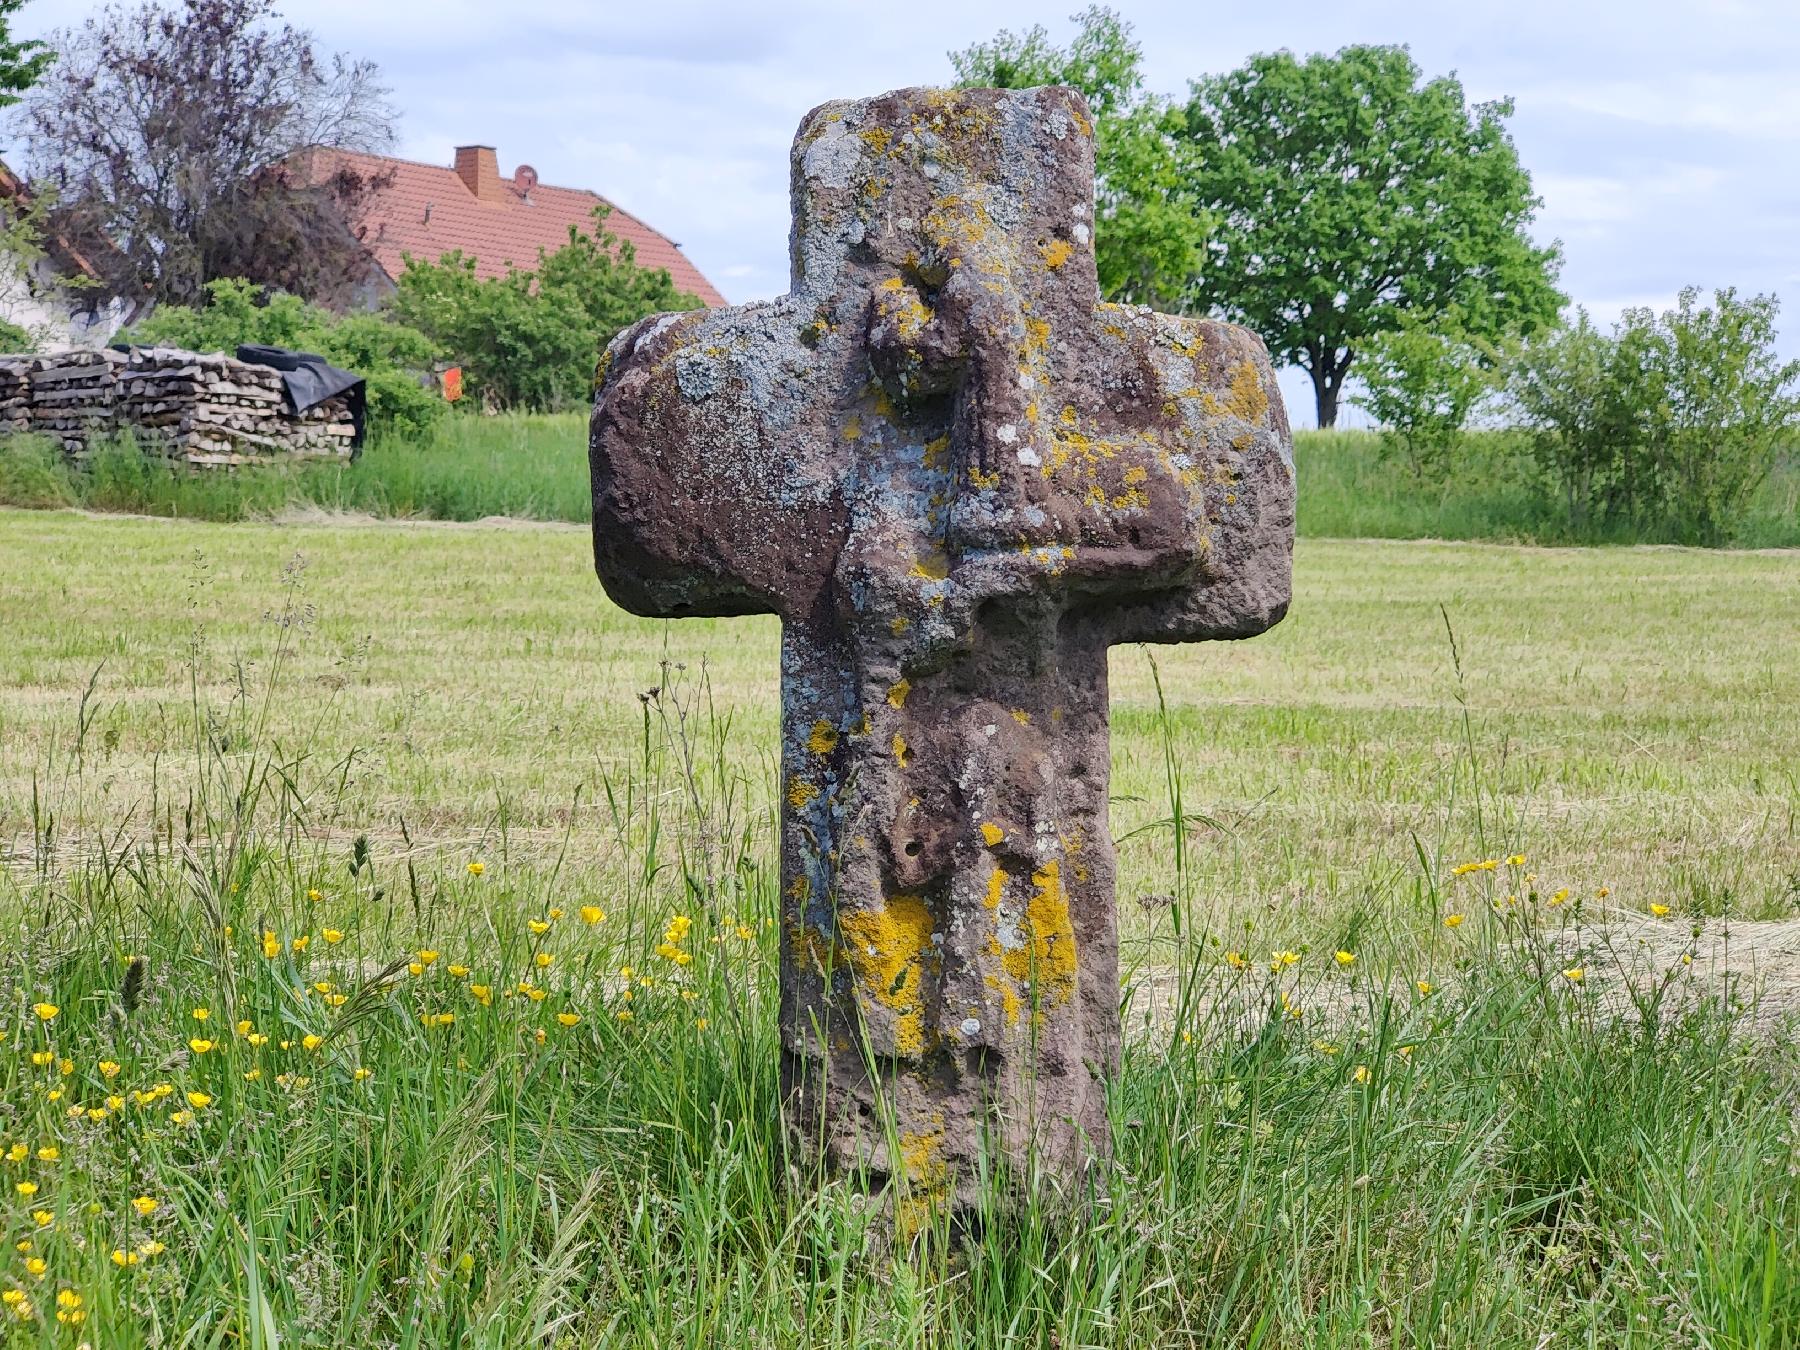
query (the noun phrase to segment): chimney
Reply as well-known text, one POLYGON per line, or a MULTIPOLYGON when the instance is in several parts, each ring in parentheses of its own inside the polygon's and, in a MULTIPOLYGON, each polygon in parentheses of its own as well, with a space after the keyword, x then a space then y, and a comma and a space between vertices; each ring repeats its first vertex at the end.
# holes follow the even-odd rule
POLYGON ((455 170, 470 192, 479 200, 485 203, 498 204, 504 199, 498 172, 496 150, 489 146, 471 145, 457 147, 455 153, 455 170))

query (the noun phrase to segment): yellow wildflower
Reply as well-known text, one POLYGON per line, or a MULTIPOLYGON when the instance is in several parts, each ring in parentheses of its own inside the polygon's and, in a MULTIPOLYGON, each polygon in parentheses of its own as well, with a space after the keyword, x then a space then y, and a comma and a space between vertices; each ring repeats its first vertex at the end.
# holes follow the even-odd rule
POLYGON ((358 1066, 353 1072, 353 1079, 357 1082, 362 1082, 367 1080, 373 1076, 374 1070, 365 1066, 358 1066))
POLYGON ((188 1043, 190 1050, 196 1055, 203 1055, 211 1051, 215 1045, 214 1041, 202 1038, 191 1038, 188 1043))
POLYGON ((471 876, 480 877, 486 871, 485 864, 479 860, 474 860, 467 863, 467 871, 471 876))
POLYGON ((46 1145, 39 1148, 36 1155, 39 1160, 45 1162, 55 1162, 60 1160, 60 1149, 55 1145, 46 1145))
POLYGON ((1670 905, 1659 903, 1652 903, 1649 908, 1652 915, 1659 918, 1666 917, 1671 911, 1670 905))
POLYGON ((1435 986, 1430 981, 1421 979, 1415 982, 1415 986, 1420 996, 1429 996, 1433 991, 1435 986))
POLYGON ((117 1076, 121 1069, 120 1064, 114 1061, 104 1060, 99 1062, 98 1069, 103 1077, 109 1080, 117 1076))
POLYGON ((160 1203, 157 1199, 147 1196, 140 1196, 132 1200, 131 1204, 140 1216, 148 1217, 159 1208, 160 1203))
POLYGON ((1284 949, 1274 953, 1271 958, 1271 970, 1277 972, 1298 963, 1301 958, 1299 954, 1290 950, 1284 949))
POLYGON ((459 979, 467 978, 470 973, 470 968, 465 965, 457 964, 451 964, 446 967, 448 975, 454 978, 459 979))
POLYGON ((1370 1081, 1371 1074, 1366 1064, 1358 1064, 1353 1071, 1352 1077, 1357 1084, 1364 1084, 1370 1081))
POLYGON ((309 888, 306 893, 307 900, 312 903, 317 903, 322 900, 322 892, 316 888, 309 888))
POLYGON ((267 1044, 270 1038, 266 1034, 253 1032, 246 1036, 247 1043, 254 1048, 259 1048, 267 1044))
POLYGON ((573 1027, 579 1023, 581 1019, 580 1015, 572 1012, 559 1012, 556 1016, 558 1022, 565 1027, 573 1027))
POLYGON ((263 1070, 259 1067, 245 1072, 243 1075, 244 1080, 248 1082, 252 1082, 260 1080, 263 1075, 263 1070))
POLYGON ((327 995, 333 992, 333 984, 329 981, 320 980, 314 983, 312 987, 314 991, 320 995, 327 995))
POLYGON ((429 949, 420 949, 416 954, 417 961, 424 966, 430 966, 439 959, 440 954, 437 950, 429 949))
POLYGON ((51 1065, 57 1059, 53 1051, 38 1051, 32 1053, 31 1059, 33 1064, 38 1067, 43 1067, 51 1065))
POLYGON ((1509 856, 1505 861, 1511 866, 1517 867, 1524 865, 1527 856, 1522 853, 1516 853, 1509 856))
POLYGON ((122 1249, 115 1249, 110 1256, 113 1263, 121 1268, 138 1264, 140 1259, 136 1252, 128 1252, 122 1249))
POLYGON ((473 997, 484 1006, 491 1006, 492 998, 492 986, 477 984, 470 984, 469 989, 473 997))
POLYGON ((539 969, 547 969, 553 964, 554 958, 552 954, 547 952, 538 952, 533 958, 533 964, 539 969))
POLYGON ((37 1183, 28 1180, 16 1183, 15 1189, 21 1197, 28 1199, 37 1193, 39 1188, 37 1183))
POLYGON ((310 935, 304 935, 293 938, 290 944, 291 950, 296 953, 301 953, 305 951, 310 943, 310 935))
POLYGON ((1347 968, 1355 964, 1356 958, 1355 954, 1341 949, 1334 952, 1334 959, 1340 967, 1347 968))
POLYGON ((533 919, 528 921, 528 928, 532 934, 540 936, 547 932, 551 926, 549 922, 544 920, 533 919))
POLYGON ((615 1018, 621 1022, 630 1022, 633 1018, 633 1012, 629 1009, 620 1009, 615 1014, 615 1018))
POLYGON ((268 959, 276 959, 281 953, 282 947, 277 935, 271 930, 265 930, 262 937, 261 944, 262 954, 268 959))
POLYGON ((1461 925, 1464 921, 1465 916, 1461 914, 1449 914, 1444 917, 1443 924, 1445 927, 1453 929, 1461 925))
POLYGON ((40 1020, 46 1022, 53 1020, 60 1012, 59 1006, 48 1002, 39 1002, 33 1005, 33 1011, 40 1020))
POLYGON ((324 928, 321 935, 328 945, 335 945, 343 940, 345 934, 340 930, 329 928, 324 928))
POLYGON ((534 1042, 539 1046, 544 1046, 547 1042, 547 1032, 543 1027, 534 1028, 533 1036, 534 1042))
POLYGON ((1585 975, 1584 967, 1576 966, 1562 970, 1562 974, 1565 979, 1573 983, 1578 983, 1584 979, 1585 975))
POLYGON ((589 905, 581 907, 579 912, 582 922, 591 926, 603 922, 606 917, 605 911, 598 906, 589 905))
POLYGON ((316 1051, 323 1042, 323 1037, 316 1034, 308 1034, 302 1038, 302 1045, 308 1051, 316 1051))
POLYGON ((708 1019, 704 1017, 696 1017, 694 1024, 696 1029, 702 1031, 706 1030, 709 1025, 708 1019))
POLYGON ((184 1096, 192 1108, 202 1109, 210 1105, 213 1099, 210 1095, 202 1091, 190 1090, 184 1096))
POLYGON ((39 1228, 49 1226, 54 1220, 54 1213, 48 1210, 38 1209, 31 1212, 33 1220, 39 1228))

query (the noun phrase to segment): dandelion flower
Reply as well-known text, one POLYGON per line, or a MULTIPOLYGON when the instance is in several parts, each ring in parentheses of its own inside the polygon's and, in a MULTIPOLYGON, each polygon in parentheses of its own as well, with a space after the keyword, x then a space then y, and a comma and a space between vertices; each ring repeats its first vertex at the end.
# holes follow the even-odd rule
POLYGON ((154 1213, 159 1208, 160 1203, 157 1199, 147 1196, 139 1196, 131 1201, 132 1206, 140 1216, 147 1217, 154 1213))
POLYGON ((556 1016, 558 1022, 565 1028, 576 1026, 581 1020, 580 1015, 572 1012, 559 1012, 556 1016))
POLYGON ((1348 968, 1355 964, 1356 958, 1355 954, 1345 950, 1338 950, 1334 952, 1334 960, 1341 968, 1348 968))
POLYGON ((1671 913, 1671 908, 1669 905, 1660 903, 1652 903, 1649 908, 1652 915, 1659 918, 1665 917, 1671 913))
POLYGON ((58 1005, 46 1002, 39 1002, 33 1005, 33 1011, 40 1021, 48 1022, 56 1018, 60 1011, 58 1005))
POLYGON ((1464 921, 1465 916, 1459 913, 1446 915, 1443 920, 1443 925, 1447 928, 1453 929, 1461 925, 1464 921))
POLYGON ((486 870, 485 865, 481 860, 474 860, 467 863, 467 870, 470 875, 476 877, 482 876, 486 870))
POLYGON ((590 926, 599 924, 605 920, 606 914, 604 910, 598 906, 588 905, 581 907, 579 912, 582 922, 590 926))

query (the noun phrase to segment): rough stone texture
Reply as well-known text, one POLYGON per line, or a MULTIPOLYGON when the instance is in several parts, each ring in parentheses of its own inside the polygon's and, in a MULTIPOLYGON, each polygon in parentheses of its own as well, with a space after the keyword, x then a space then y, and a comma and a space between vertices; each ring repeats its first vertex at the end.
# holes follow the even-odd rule
POLYGON ((877 1187, 904 1176, 906 1195, 970 1198, 981 1152, 1070 1180, 1110 1148, 1104 1093, 1120 1047, 1113 849, 1108 828, 1107 648, 1113 644, 1250 637, 1281 619, 1289 599, 1294 493, 1289 430, 1263 344, 1242 329, 1099 302, 1093 253, 1093 126, 1078 94, 1044 87, 1026 91, 912 89, 818 108, 803 120, 792 151, 792 292, 773 303, 650 318, 619 334, 600 363, 591 442, 596 566, 610 596, 651 617, 774 612, 782 617, 785 932, 780 989, 785 1081, 795 1133, 836 1167, 864 1169, 877 1187))

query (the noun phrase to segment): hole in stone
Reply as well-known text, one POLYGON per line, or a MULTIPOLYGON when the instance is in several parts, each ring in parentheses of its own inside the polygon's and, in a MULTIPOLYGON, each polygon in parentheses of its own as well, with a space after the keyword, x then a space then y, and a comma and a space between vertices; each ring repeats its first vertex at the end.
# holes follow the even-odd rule
POLYGON ((917 857, 922 850, 922 842, 915 838, 907 841, 903 847, 903 852, 906 857, 911 858, 917 857))

